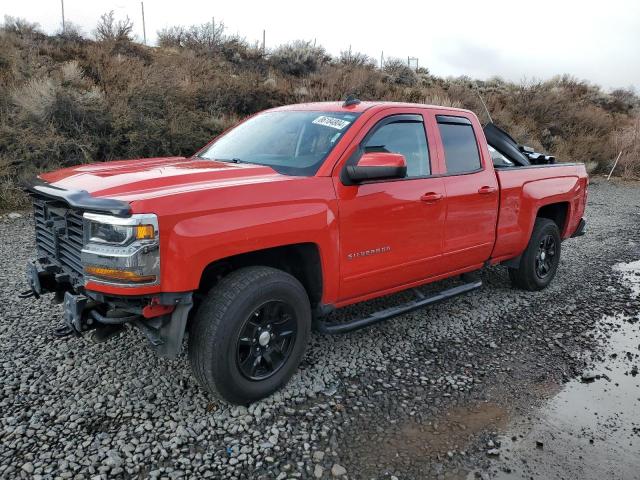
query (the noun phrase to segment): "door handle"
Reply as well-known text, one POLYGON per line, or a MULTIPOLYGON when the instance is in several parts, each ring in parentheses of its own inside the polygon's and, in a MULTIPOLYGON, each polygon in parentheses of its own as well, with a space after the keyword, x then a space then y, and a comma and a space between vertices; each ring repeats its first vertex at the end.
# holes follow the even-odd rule
POLYGON ((443 197, 443 195, 435 192, 428 192, 420 197, 420 200, 428 203, 432 203, 441 200, 443 197))
POLYGON ((483 186, 478 189, 478 193, 481 194, 487 194, 494 193, 496 190, 496 188, 491 186, 483 186))

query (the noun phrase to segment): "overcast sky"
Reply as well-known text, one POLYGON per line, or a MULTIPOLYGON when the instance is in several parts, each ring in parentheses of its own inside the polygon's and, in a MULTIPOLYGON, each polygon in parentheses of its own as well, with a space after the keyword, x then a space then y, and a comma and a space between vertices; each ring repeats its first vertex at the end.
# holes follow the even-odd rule
MULTIPOLYGON (((148 44, 154 44, 157 30, 173 25, 186 25, 210 22, 212 17, 226 25, 228 33, 238 33, 251 42, 261 40, 265 28, 267 48, 296 39, 315 40, 333 54, 349 48, 365 53, 379 60, 382 50, 386 57, 418 57, 420 64, 439 76, 466 75, 476 78, 487 78, 496 75, 516 81, 568 73, 608 88, 633 86, 640 90, 640 0, 572 1, 568 0, 492 1, 471 1, 461 0, 438 2, 321 0, 317 1, 292 0, 250 1, 144 0, 148 44)), ((66 20, 79 25, 87 35, 92 32, 101 13, 113 9, 117 17, 129 16, 134 22, 135 33, 142 39, 141 5, 139 0, 64 0, 66 20)), ((0 14, 22 17, 40 24, 45 31, 54 32, 61 28, 61 0, 2 0, 0 14)))

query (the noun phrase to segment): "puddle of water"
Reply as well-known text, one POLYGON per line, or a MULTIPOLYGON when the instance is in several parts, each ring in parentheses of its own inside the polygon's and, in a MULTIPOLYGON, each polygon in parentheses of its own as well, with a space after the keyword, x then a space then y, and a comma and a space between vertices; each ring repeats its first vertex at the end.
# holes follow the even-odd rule
POLYGON ((632 290, 632 298, 638 298, 640 295, 640 260, 638 260, 633 262, 616 264, 613 269, 622 273, 623 279, 632 290))
POLYGON ((389 436, 382 446, 381 451, 390 451, 406 453, 410 456, 417 458, 438 454, 443 455, 450 451, 458 451, 464 449, 470 440, 478 433, 490 429, 498 430, 506 426, 508 418, 507 413, 504 409, 495 404, 486 402, 474 405, 470 407, 461 407, 450 410, 436 422, 429 422, 428 424, 406 423, 394 434, 389 436))
POLYGON ((638 318, 608 317, 603 319, 598 330, 602 335, 610 335, 607 341, 606 360, 592 369, 600 377, 587 384, 579 379, 570 382, 542 408, 534 412, 527 418, 521 418, 513 421, 501 437, 500 459, 490 477, 500 479, 529 479, 533 478, 550 479, 640 479, 640 376, 636 373, 640 365, 640 315, 638 318))
MULTIPOLYGON (((482 431, 499 431, 507 426, 509 418, 507 410, 493 403, 485 402, 475 404, 471 406, 459 407, 449 410, 436 421, 422 423, 416 419, 409 419, 392 430, 387 428, 382 439, 368 440, 360 452, 360 460, 364 466, 384 465, 386 471, 402 470, 408 464, 421 462, 427 459, 436 461, 446 458, 449 452, 459 452, 465 450, 470 442, 482 431)), ((447 479, 464 479, 468 472, 462 470, 444 471, 441 463, 437 475, 447 479)), ((370 473, 376 473, 374 468, 370 473)))
MULTIPOLYGON (((597 375, 594 381, 584 382, 585 378, 575 379, 556 391, 550 390, 551 399, 541 408, 533 408, 530 415, 512 420, 501 436, 500 460, 494 461, 490 476, 495 479, 574 479, 589 480, 612 479, 640 479, 640 373, 640 304, 635 318, 619 316, 602 318, 594 332, 605 347, 604 359, 591 370, 597 375)), ((631 299, 640 299, 640 260, 632 262, 616 264, 613 269, 621 273, 623 279, 631 289, 631 299)), ((480 472, 470 472, 468 479, 487 475, 480 472)))

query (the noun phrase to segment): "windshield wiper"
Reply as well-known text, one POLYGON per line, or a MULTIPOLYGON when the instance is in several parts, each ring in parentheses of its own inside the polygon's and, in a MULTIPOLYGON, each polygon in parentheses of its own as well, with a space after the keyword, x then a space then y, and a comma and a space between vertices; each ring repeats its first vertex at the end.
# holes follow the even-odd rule
POLYGON ((242 160, 242 159, 235 157, 230 159, 218 158, 209 158, 196 154, 192 156, 194 157, 205 160, 222 162, 233 163, 250 163, 242 160))
POLYGON ((240 158, 235 157, 230 159, 218 158, 206 158, 209 160, 221 162, 232 163, 249 163, 240 159, 240 158))

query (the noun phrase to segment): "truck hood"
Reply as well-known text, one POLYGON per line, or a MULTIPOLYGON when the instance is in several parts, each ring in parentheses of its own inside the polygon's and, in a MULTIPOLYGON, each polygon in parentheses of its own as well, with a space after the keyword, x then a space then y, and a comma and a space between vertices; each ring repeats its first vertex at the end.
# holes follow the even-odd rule
POLYGON ((40 179, 56 187, 67 190, 85 190, 95 197, 107 197, 130 202, 189 191, 222 187, 226 186, 276 181, 294 178, 279 174, 269 167, 250 164, 222 162, 181 157, 156 158, 107 162, 76 166, 40 175, 40 179))

